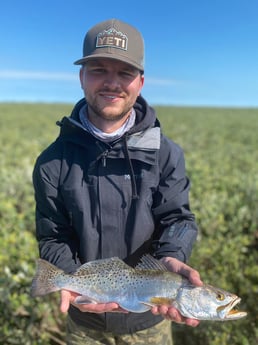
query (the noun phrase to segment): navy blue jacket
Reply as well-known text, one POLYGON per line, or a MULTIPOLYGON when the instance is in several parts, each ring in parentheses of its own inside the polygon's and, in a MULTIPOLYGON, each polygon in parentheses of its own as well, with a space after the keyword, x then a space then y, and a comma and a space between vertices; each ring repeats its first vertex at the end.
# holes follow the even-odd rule
MULTIPOLYGON (((70 117, 64 117, 59 124, 61 128, 59 137, 38 157, 33 174, 36 204, 36 234, 39 245, 40 256, 68 272, 72 272, 82 264, 88 261, 116 256, 132 266, 138 262, 143 254, 150 253, 158 258, 170 256, 185 262, 190 255, 197 233, 197 227, 189 206, 189 180, 185 174, 184 154, 181 148, 162 134, 155 112, 140 95, 134 107, 136 114, 136 124, 123 137, 111 144, 104 143, 91 135, 80 125, 79 111, 85 104, 84 98, 76 105, 70 117)), ((121 314, 109 313, 103 314, 81 313, 77 308, 71 307, 69 313, 74 321, 88 327, 119 333, 128 333, 147 328, 161 321, 161 317, 154 316, 149 312, 141 314, 121 314)))

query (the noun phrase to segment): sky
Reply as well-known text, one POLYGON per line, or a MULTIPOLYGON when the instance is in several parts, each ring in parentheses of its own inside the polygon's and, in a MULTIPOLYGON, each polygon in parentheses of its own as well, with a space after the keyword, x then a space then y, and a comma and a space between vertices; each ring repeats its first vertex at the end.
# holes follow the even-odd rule
POLYGON ((11 1, 3 0, 1 4, 0 17, 0 102, 52 102, 75 103, 83 96, 78 77, 79 67, 72 63, 82 57, 82 43, 87 30, 100 21, 116 17, 134 26, 142 33, 145 43, 145 82, 142 92, 143 97, 152 105, 247 107, 258 107, 258 0, 181 0, 151 1, 129 0, 125 1, 49 0, 15 0, 11 1))

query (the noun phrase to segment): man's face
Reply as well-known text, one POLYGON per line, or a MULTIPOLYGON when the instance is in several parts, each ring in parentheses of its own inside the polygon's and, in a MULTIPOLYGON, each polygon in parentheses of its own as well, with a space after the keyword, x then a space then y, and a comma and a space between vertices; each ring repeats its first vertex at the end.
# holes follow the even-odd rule
POLYGON ((138 95, 140 94, 144 81, 144 77, 140 74, 139 70, 123 62, 116 60, 105 58, 99 58, 89 61, 80 69, 80 79, 88 106, 88 115, 90 120, 94 120, 93 123, 104 120, 107 121, 117 121, 127 117, 129 115, 138 95))

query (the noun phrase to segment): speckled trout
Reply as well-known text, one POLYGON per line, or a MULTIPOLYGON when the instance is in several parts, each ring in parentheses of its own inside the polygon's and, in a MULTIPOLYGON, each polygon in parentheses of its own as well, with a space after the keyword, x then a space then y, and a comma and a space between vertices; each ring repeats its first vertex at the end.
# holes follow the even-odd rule
POLYGON ((163 264, 149 255, 145 255, 134 269, 118 258, 113 258, 94 261, 83 264, 79 269, 72 274, 68 274, 43 259, 38 259, 36 272, 32 282, 31 291, 31 297, 40 296, 63 289, 81 294, 75 299, 75 303, 81 304, 86 303, 101 303, 116 302, 122 308, 130 312, 139 313, 146 312, 156 305, 167 305, 176 307, 183 316, 200 320, 235 320, 246 316, 246 312, 236 310, 235 306, 242 300, 236 295, 215 287, 206 284, 200 287, 192 285, 187 279, 176 273, 169 272, 163 264))

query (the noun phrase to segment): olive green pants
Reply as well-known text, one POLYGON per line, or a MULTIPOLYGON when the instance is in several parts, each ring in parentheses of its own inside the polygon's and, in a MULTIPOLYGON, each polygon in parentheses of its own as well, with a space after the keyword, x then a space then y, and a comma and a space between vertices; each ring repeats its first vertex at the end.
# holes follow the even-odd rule
POLYGON ((79 326, 73 322, 68 315, 67 326, 67 345, 173 345, 171 329, 171 322, 165 320, 158 324, 150 328, 130 334, 119 335, 115 335, 111 333, 98 331, 79 326))

